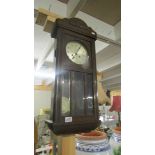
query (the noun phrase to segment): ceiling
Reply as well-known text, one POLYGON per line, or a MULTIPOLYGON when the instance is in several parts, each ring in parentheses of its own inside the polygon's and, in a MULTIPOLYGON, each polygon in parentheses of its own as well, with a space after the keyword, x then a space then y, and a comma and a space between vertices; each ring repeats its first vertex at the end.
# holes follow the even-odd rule
MULTIPOLYGON (((120 0, 95 0, 95 4, 93 0, 76 0, 76 5, 74 0, 34 0, 34 9, 37 10, 40 8, 45 8, 43 9, 49 10, 63 17, 69 17, 68 12, 76 17, 81 19, 87 23, 87 25, 93 28, 101 38, 101 40, 99 36, 95 43, 96 55, 97 70, 103 73, 102 83, 105 89, 109 89, 114 90, 121 88, 121 48, 120 44, 121 38, 121 32, 120 9, 120 0)), ((43 27, 36 24, 34 24, 34 57, 35 73, 35 77, 34 81, 36 85, 40 84, 43 82, 47 84, 47 85, 54 81, 54 53, 53 46, 54 40, 48 32, 43 31, 43 27)), ((35 13, 36 15, 36 10, 35 13)))
POLYGON ((88 14, 105 22, 111 25, 114 25, 121 20, 121 0, 88 0, 84 6, 81 10, 82 11, 88 14))
MULTIPOLYGON (((80 9, 81 11, 86 13, 105 22, 111 25, 114 25, 121 20, 121 0, 87 0, 84 6, 80 9)), ((69 0, 57 0, 59 1, 67 4, 69 0)))
POLYGON ((69 0, 57 0, 63 3, 66 3, 67 4, 69 0))

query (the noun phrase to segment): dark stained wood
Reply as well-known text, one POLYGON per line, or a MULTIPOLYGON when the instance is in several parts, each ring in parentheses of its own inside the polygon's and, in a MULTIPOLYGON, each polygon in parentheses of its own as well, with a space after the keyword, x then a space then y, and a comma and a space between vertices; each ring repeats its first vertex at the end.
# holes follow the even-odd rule
POLYGON ((80 34, 84 36, 90 37, 96 39, 97 35, 95 31, 92 28, 88 27, 86 23, 80 19, 76 18, 72 18, 68 19, 69 18, 65 18, 63 19, 57 19, 55 23, 55 26, 53 28, 53 32, 51 33, 52 37, 54 37, 55 38, 57 34, 58 30, 57 32, 57 29, 62 28, 68 30, 72 32, 74 32, 78 34, 80 34))
MULTIPOLYGON (((51 36, 57 39, 56 54, 55 52, 56 62, 56 69, 55 88, 53 105, 50 107, 53 107, 52 119, 53 123, 52 124, 48 124, 50 129, 56 134, 68 134, 73 133, 84 132, 92 130, 96 128, 99 124, 100 123, 98 115, 97 92, 96 69, 96 59, 95 48, 96 32, 95 32, 89 27, 80 19, 76 18, 72 18, 68 19, 64 18, 65 19, 57 19, 54 26, 52 31, 51 36), (69 59, 66 54, 66 46, 69 41, 76 41, 82 44, 87 50, 89 57, 89 65, 88 65, 84 67, 80 65, 74 63, 70 60, 69 59), (84 114, 74 115, 74 112, 72 111, 74 102, 74 97, 73 99, 72 93, 74 88, 78 87, 79 86, 72 82, 73 79, 72 74, 74 73, 77 72, 82 75, 82 79, 84 84, 83 86, 84 90, 84 104, 83 106, 84 110, 84 114), (70 85, 70 102, 71 106, 70 107, 71 111, 69 117, 72 117, 72 122, 65 122, 65 116, 61 116, 61 103, 62 93, 61 76, 65 73, 63 72, 68 71, 70 76, 69 75, 70 85), (87 100, 88 96, 88 92, 86 90, 88 84, 89 86, 89 81, 86 81, 88 75, 90 75, 94 78, 90 86, 92 86, 93 93, 91 97, 93 98, 93 111, 92 115, 87 115, 88 105, 87 100)), ((77 94, 77 96, 81 93, 77 94)))

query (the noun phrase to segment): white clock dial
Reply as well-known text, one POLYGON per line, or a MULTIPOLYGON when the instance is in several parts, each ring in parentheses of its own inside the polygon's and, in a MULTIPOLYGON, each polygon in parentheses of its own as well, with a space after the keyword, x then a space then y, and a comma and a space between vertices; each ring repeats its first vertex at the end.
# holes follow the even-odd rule
POLYGON ((67 42, 66 49, 66 53, 69 59, 73 62, 80 65, 87 64, 88 62, 89 57, 86 49, 83 45, 78 42, 73 41, 68 43, 67 42))

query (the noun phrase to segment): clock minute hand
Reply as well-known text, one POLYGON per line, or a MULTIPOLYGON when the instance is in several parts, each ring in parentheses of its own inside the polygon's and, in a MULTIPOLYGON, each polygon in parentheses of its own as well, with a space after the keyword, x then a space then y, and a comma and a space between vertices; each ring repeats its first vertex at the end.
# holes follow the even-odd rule
POLYGON ((80 49, 81 47, 81 45, 76 52, 77 54, 80 49))
POLYGON ((72 60, 76 54, 77 56, 78 51, 80 50, 81 46, 77 49, 77 51, 72 55, 72 57, 73 55, 72 60))

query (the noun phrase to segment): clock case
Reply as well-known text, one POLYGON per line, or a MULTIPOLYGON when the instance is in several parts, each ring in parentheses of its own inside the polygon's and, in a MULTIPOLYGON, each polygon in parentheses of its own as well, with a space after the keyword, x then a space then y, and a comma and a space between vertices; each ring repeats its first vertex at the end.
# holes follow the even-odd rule
MULTIPOLYGON (((96 66, 96 59, 95 48, 96 32, 86 25, 87 24, 80 19, 76 18, 71 18, 69 19, 66 18, 62 19, 57 19, 52 29, 51 37, 56 39, 56 45, 55 54, 56 62, 55 69, 56 77, 55 75, 54 94, 54 98, 51 105, 51 123, 47 122, 49 127, 55 134, 68 134, 73 133, 86 132, 95 129, 100 123, 98 114, 97 93, 97 89, 96 66), (75 115, 71 107, 70 113, 68 117, 62 115, 61 111, 62 85, 62 75, 66 69, 69 74, 69 80, 72 81, 72 76, 73 72, 77 72, 79 74, 83 75, 84 79, 83 83, 84 85, 84 114, 81 115, 80 113, 75 115), (84 46, 87 50, 89 57, 89 64, 86 66, 76 64, 71 61, 66 54, 66 46, 69 41, 74 41, 78 42, 84 46), (88 114, 88 106, 86 96, 87 92, 86 88, 92 88, 92 93, 91 95, 93 107, 92 114, 88 114), (92 78, 92 81, 88 81, 87 77, 89 74, 92 78), (66 121, 66 117, 67 118, 71 119, 71 121, 66 121), (91 86, 86 86, 89 85, 91 86)), ((69 83, 70 90, 70 94, 71 94, 74 88, 79 87, 73 82, 69 83)), ((74 106, 74 97, 70 95, 70 106, 74 106)), ((79 95, 79 93, 76 94, 79 95)))

